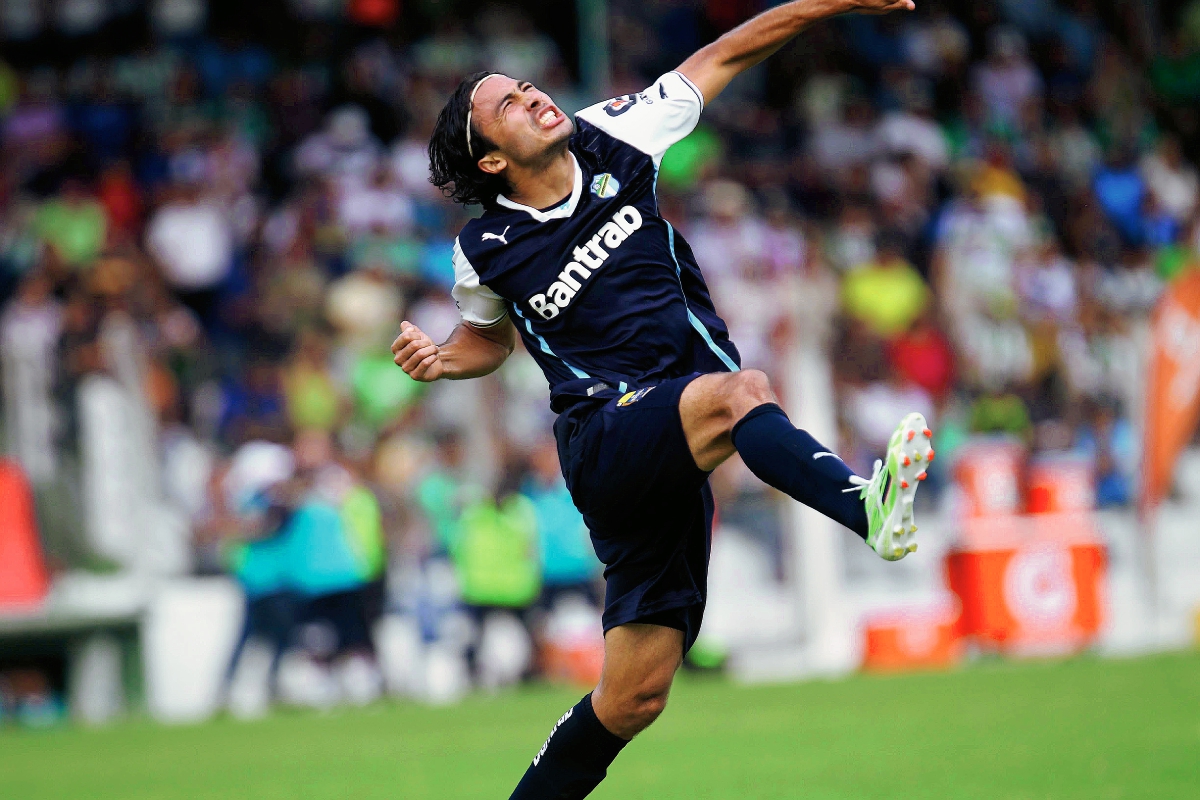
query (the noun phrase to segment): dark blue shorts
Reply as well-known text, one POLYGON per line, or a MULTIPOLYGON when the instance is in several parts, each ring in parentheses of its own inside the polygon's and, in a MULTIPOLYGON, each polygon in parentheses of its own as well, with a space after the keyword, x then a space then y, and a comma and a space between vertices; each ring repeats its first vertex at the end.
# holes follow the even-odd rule
POLYGON ((559 415, 554 426, 564 478, 590 531, 594 549, 605 566, 606 591, 603 630, 632 622, 653 623, 684 631, 686 649, 692 646, 701 625, 706 598, 713 506, 707 473, 697 467, 688 447, 679 412, 679 398, 695 374, 625 394, 602 388, 588 401, 580 401, 559 415))

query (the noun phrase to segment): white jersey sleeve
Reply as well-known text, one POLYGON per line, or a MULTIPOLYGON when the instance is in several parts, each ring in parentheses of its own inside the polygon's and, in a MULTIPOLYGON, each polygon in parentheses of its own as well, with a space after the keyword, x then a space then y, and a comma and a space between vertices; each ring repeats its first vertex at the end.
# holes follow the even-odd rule
POLYGON ((667 149, 690 133, 696 126, 703 108, 703 97, 699 89, 687 78, 679 72, 669 72, 657 79, 655 83, 640 93, 622 96, 591 106, 575 115, 618 139, 650 155, 657 166, 667 149))
POLYGON ((455 283, 451 292, 464 321, 479 327, 489 327, 502 321, 507 314, 507 307, 502 298, 480 282, 480 277, 464 254, 456 237, 453 252, 453 263, 455 275, 455 283))

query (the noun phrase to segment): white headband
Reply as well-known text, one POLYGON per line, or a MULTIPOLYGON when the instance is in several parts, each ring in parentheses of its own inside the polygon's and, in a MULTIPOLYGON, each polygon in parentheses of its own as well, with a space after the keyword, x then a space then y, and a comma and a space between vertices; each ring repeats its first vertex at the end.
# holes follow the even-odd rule
POLYGON ((496 77, 501 73, 492 73, 483 77, 475 84, 470 95, 466 127, 466 139, 469 155, 474 158, 471 140, 471 118, 473 109, 473 105, 476 94, 482 84, 489 78, 496 77))

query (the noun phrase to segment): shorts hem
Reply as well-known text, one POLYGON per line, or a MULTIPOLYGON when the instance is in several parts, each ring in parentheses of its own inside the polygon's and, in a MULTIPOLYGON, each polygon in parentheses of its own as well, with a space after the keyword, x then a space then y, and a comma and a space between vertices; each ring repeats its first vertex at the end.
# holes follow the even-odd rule
POLYGON ((706 604, 702 597, 695 597, 686 602, 672 601, 662 607, 653 610, 641 609, 629 613, 610 616, 606 613, 603 620, 603 630, 604 634, 617 627, 628 624, 650 624, 681 631, 684 635, 684 655, 690 650, 698 635, 706 604))

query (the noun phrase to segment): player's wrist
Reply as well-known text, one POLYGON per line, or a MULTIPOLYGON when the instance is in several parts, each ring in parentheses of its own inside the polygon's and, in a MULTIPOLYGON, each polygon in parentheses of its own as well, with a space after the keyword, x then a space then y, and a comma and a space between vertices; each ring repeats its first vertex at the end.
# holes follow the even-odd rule
POLYGON ((451 380, 455 379, 458 373, 454 369, 452 364, 443 354, 442 347, 438 345, 437 349, 435 362, 433 367, 436 377, 432 380, 438 380, 442 379, 451 380))
POLYGON ((870 0, 820 0, 823 6, 821 16, 822 18, 860 11, 871 7, 870 0))

